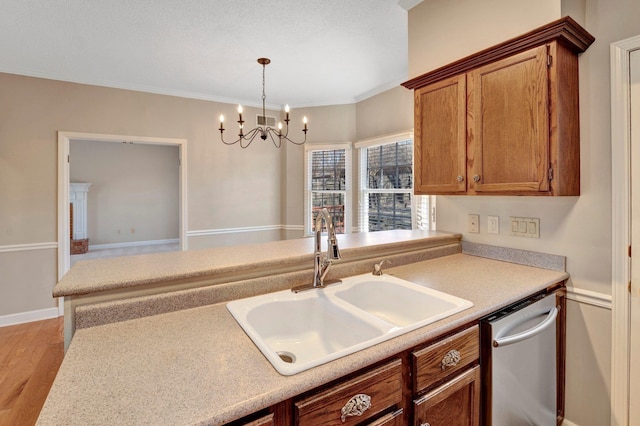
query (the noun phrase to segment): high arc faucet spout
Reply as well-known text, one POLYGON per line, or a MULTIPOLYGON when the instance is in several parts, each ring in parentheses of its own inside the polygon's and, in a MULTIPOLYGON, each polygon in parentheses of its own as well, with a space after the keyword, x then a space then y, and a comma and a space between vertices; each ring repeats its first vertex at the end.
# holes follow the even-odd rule
POLYGON ((341 257, 332 217, 327 209, 323 208, 316 216, 315 221, 314 271, 313 288, 324 287, 324 280, 329 270, 331 265, 334 260, 339 260, 341 257), (322 258, 321 238, 322 236, 323 222, 325 222, 327 230, 327 254, 322 258))

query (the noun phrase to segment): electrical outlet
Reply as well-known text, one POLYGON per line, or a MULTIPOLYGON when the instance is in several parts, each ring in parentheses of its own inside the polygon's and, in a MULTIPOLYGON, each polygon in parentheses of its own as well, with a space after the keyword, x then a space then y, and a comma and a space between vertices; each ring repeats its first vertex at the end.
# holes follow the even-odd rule
POLYGON ((468 217, 468 232, 471 233, 479 233, 479 215, 477 214, 469 214, 468 217))
POLYGON ((497 216, 488 216, 487 221, 487 233, 492 234, 499 234, 499 217, 497 216))
POLYGON ((540 218, 514 217, 510 217, 511 223, 511 235, 532 238, 540 238, 540 218))

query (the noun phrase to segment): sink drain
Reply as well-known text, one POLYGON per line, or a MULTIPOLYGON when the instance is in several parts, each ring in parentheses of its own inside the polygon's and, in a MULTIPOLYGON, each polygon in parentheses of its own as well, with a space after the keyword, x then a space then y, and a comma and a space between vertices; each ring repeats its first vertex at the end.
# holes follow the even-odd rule
POLYGON ((289 363, 295 363, 296 359, 295 355, 292 353, 284 351, 280 351, 282 352, 277 352, 278 355, 284 362, 289 363))

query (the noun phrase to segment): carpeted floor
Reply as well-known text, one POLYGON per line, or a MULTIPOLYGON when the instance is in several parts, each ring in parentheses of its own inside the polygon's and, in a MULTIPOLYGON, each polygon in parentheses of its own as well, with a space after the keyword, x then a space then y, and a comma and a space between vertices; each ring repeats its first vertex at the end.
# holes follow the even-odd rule
POLYGON ((180 249, 179 243, 173 243, 169 244, 160 244, 140 246, 126 247, 107 249, 90 249, 86 254, 72 255, 70 256, 71 262, 71 267, 76 262, 80 260, 125 256, 175 251, 179 251, 180 249))

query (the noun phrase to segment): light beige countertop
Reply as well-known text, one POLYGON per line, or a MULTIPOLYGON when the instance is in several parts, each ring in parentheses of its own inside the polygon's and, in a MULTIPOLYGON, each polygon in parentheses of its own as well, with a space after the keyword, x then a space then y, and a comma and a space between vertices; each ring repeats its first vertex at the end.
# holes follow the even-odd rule
MULTIPOLYGON (((245 278, 256 276, 258 270, 262 275, 310 268, 313 263, 314 238, 301 238, 259 244, 173 252, 125 257, 89 260, 77 262, 53 289, 53 297, 73 296, 173 281, 215 276, 219 277, 232 275, 236 281, 239 275, 245 273, 245 278)), ((434 231, 419 231, 396 230, 368 233, 338 234, 339 245, 343 258, 352 260, 372 253, 389 251, 398 252, 459 241, 461 235, 434 231)))
POLYGON ((461 253, 387 269, 387 273, 470 300, 475 304, 472 308, 427 326, 353 354, 292 376, 282 376, 275 370, 232 317, 223 303, 82 329, 76 332, 38 420, 39 425, 142 424, 166 425, 221 424, 254 412, 338 378, 476 320, 498 309, 568 278, 565 272, 542 269, 462 254, 461 253))

